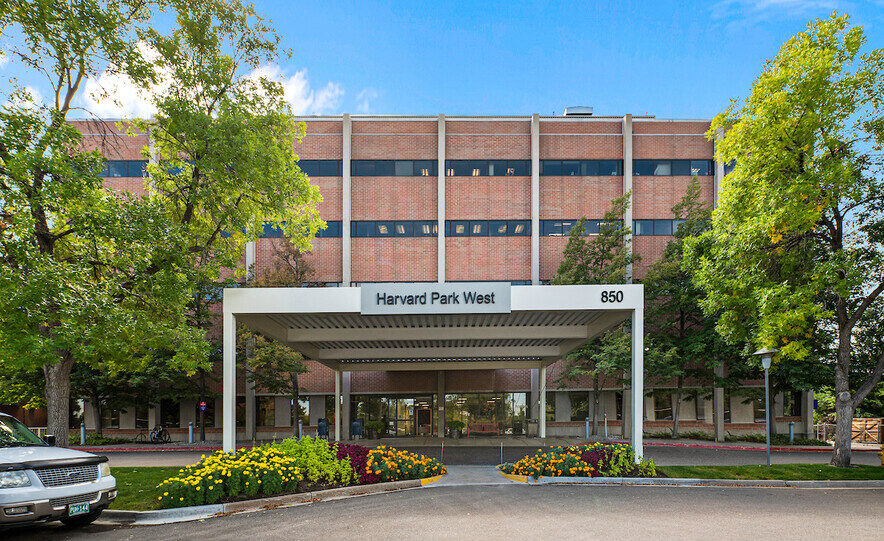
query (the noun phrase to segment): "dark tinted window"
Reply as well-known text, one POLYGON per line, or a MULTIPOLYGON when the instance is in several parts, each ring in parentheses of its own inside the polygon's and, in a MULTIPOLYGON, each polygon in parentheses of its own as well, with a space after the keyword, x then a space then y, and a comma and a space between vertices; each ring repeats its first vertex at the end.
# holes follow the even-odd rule
POLYGON ((454 237, 465 236, 481 237, 488 236, 525 236, 530 235, 530 221, 526 220, 452 220, 446 222, 446 235, 454 237))
POLYGON ((107 164, 107 177, 124 177, 128 176, 128 161, 109 161, 107 164))
POLYGON ((355 221, 351 223, 351 235, 355 237, 370 237, 374 236, 375 232, 375 222, 369 221, 355 221))
POLYGON ((581 170, 580 174, 584 176, 595 176, 599 175, 599 161, 593 160, 583 160, 581 163, 581 170))
POLYGON ((656 219, 654 222, 654 235, 672 235, 672 224, 673 220, 660 219, 656 219))
POLYGON ((691 160, 672 160, 672 176, 691 176, 691 160))
POLYGON ((551 220, 541 220, 541 236, 562 236, 562 228, 561 221, 551 220))
POLYGON ((413 163, 413 176, 433 176, 437 175, 436 161, 428 160, 414 160, 413 163))
POLYGON ((736 166, 736 162, 735 161, 731 161, 731 162, 725 164, 724 167, 724 175, 726 175, 733 171, 736 166))
POLYGON ((562 162, 562 175, 567 176, 575 176, 580 174, 580 162, 575 160, 566 160, 562 162))
POLYGON ((414 176, 414 166, 413 161, 407 160, 397 160, 394 164, 394 172, 395 176, 414 176))
POLYGON ((319 160, 301 160, 298 162, 298 166, 301 171, 308 176, 319 176, 319 160))
POLYGON ((146 168, 148 162, 145 160, 135 160, 131 161, 128 161, 128 177, 141 177, 146 176, 146 168))
POLYGON ((482 160, 471 160, 469 163, 469 176, 488 176, 489 167, 488 161, 482 160))
MULTIPOLYGON (((573 228, 579 220, 573 219, 571 220, 541 220, 541 236, 568 236, 573 228)), ((599 230, 600 220, 587 219, 584 224, 584 235, 598 234, 599 230)), ((528 234, 530 234, 530 228, 526 227, 528 234)))
POLYGON ((654 167, 654 160, 633 160, 633 175, 638 176, 649 176, 653 175, 654 167))
POLYGON ((414 236, 414 226, 413 222, 409 221, 396 221, 394 227, 396 236, 410 237, 414 236))
POLYGON ((446 236, 469 236, 469 221, 446 221, 446 236))
POLYGON ((691 160, 691 175, 702 176, 707 176, 712 175, 712 162, 709 160, 691 160))
POLYGON ((599 220, 587 220, 584 226, 585 230, 585 234, 589 235, 598 234, 599 232, 599 220))
POLYGON ((331 177, 338 176, 342 176, 342 162, 339 160, 319 160, 319 171, 318 176, 327 176, 331 177))
POLYGON ((316 235, 317 238, 338 238, 342 236, 342 222, 338 220, 339 221, 326 221, 326 229, 318 231, 316 235))
POLYGON ((488 229, 491 236, 506 236, 508 228, 507 221, 503 220, 493 220, 489 221, 489 225, 488 229))
POLYGON ((474 220, 470 222, 470 227, 469 236, 488 236, 488 221, 482 220, 474 220))
POLYGON ((490 160, 488 163, 488 176, 506 176, 508 171, 508 166, 506 160, 490 160))
POLYGON ((531 226, 530 228, 531 222, 528 220, 510 220, 507 222, 508 234, 510 236, 530 236, 531 226))
POLYGON ((437 222, 433 221, 415 221, 413 226, 414 236, 438 236, 438 226, 437 222))
POLYGON ((618 176, 622 175, 622 160, 598 160, 599 168, 599 176, 618 176))
POLYGON ((508 160, 507 165, 507 176, 529 176, 531 173, 530 161, 526 160, 508 160))
POLYGON ((541 175, 546 176, 557 176, 562 174, 562 162, 557 160, 541 160, 541 175))
POLYGON ((351 236, 356 237, 406 237, 437 236, 437 231, 436 222, 432 221, 395 221, 383 220, 381 221, 355 221, 351 222, 351 236))
POLYGON ((376 221, 375 224, 375 236, 382 237, 386 237, 393 236, 394 232, 394 222, 390 221, 376 221))
POLYGON ((653 220, 633 220, 633 234, 638 236, 642 236, 653 235, 653 220))
POLYGON ((468 160, 447 160, 447 176, 471 176, 470 163, 468 160))

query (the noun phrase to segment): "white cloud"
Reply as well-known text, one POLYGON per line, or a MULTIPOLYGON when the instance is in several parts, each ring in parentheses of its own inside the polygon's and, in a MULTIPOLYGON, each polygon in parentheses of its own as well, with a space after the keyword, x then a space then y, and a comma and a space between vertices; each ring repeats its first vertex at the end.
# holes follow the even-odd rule
POLYGON ((340 104, 340 98, 345 94, 340 84, 333 82, 329 82, 317 91, 312 89, 305 69, 298 70, 293 75, 286 77, 284 72, 279 66, 267 64, 256 69, 248 76, 255 78, 259 77, 280 82, 283 86, 284 98, 292 109, 293 113, 298 115, 313 114, 324 114, 338 112, 340 104))
POLYGON ((7 54, 2 51, 0 51, 0 67, 3 67, 8 64, 9 60, 9 58, 7 54))
POLYGON ((43 105, 43 97, 41 92, 33 86, 28 85, 12 94, 9 99, 4 102, 2 107, 5 109, 12 108, 19 108, 33 110, 37 109, 39 105, 43 105))
MULTIPOLYGON (((111 118, 150 118, 157 112, 153 102, 153 96, 165 92, 170 86, 169 74, 159 73, 159 83, 147 89, 135 84, 128 75, 105 71, 96 78, 90 77, 85 84, 84 99, 86 107, 90 112, 100 117, 111 118)), ((138 47, 146 59, 150 61, 157 59, 158 53, 142 42, 138 47)))
POLYGON ((753 23, 769 20, 779 17, 804 17, 811 12, 823 12, 827 15, 837 8, 841 2, 837 0, 721 0, 711 6, 711 18, 716 21, 737 20, 753 23))
POLYGON ((379 93, 374 88, 368 87, 359 92, 357 96, 357 111, 361 113, 369 113, 371 109, 371 102, 379 97, 379 93))

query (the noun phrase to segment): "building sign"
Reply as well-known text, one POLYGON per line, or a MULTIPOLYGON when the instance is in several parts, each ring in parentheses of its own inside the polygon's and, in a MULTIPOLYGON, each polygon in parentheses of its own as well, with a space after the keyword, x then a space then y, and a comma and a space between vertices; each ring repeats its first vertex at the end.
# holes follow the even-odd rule
POLYGON ((369 315, 404 314, 469 313, 510 313, 510 284, 506 283, 489 282, 467 283, 385 283, 361 285, 361 313, 369 315))

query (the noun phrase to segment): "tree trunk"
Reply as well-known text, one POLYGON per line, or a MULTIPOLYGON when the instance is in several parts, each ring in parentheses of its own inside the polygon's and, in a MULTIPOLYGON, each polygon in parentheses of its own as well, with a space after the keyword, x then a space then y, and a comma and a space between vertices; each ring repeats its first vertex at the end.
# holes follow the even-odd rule
POLYGON ((47 411, 47 433, 56 436, 56 446, 67 447, 69 439, 68 427, 70 402, 70 375, 74 360, 70 353, 65 352, 57 363, 44 365, 46 407, 47 411))
POLYGON ((679 420, 681 401, 684 382, 684 378, 681 374, 677 379, 677 387, 675 397, 675 402, 673 410, 673 418, 672 439, 677 439, 679 436, 679 420))
POLYGON ((299 409, 299 395, 298 376, 296 372, 291 372, 291 388, 292 404, 291 411, 292 423, 293 437, 298 438, 300 434, 298 433, 299 409))
POLYGON ((850 467, 851 461, 852 424, 854 413, 849 387, 848 371, 840 360, 835 368, 835 402, 836 424, 834 447, 831 465, 839 467, 850 467))

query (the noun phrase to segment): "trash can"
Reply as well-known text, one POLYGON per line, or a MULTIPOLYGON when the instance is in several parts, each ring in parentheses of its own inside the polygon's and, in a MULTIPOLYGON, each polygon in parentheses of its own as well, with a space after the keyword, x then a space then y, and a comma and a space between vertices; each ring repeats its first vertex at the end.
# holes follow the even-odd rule
POLYGON ((319 438, 323 438, 328 439, 328 418, 319 418, 317 425, 317 434, 319 438))
POLYGON ((351 424, 351 438, 357 438, 355 437, 361 438, 363 435, 363 426, 362 419, 355 419, 351 424))

